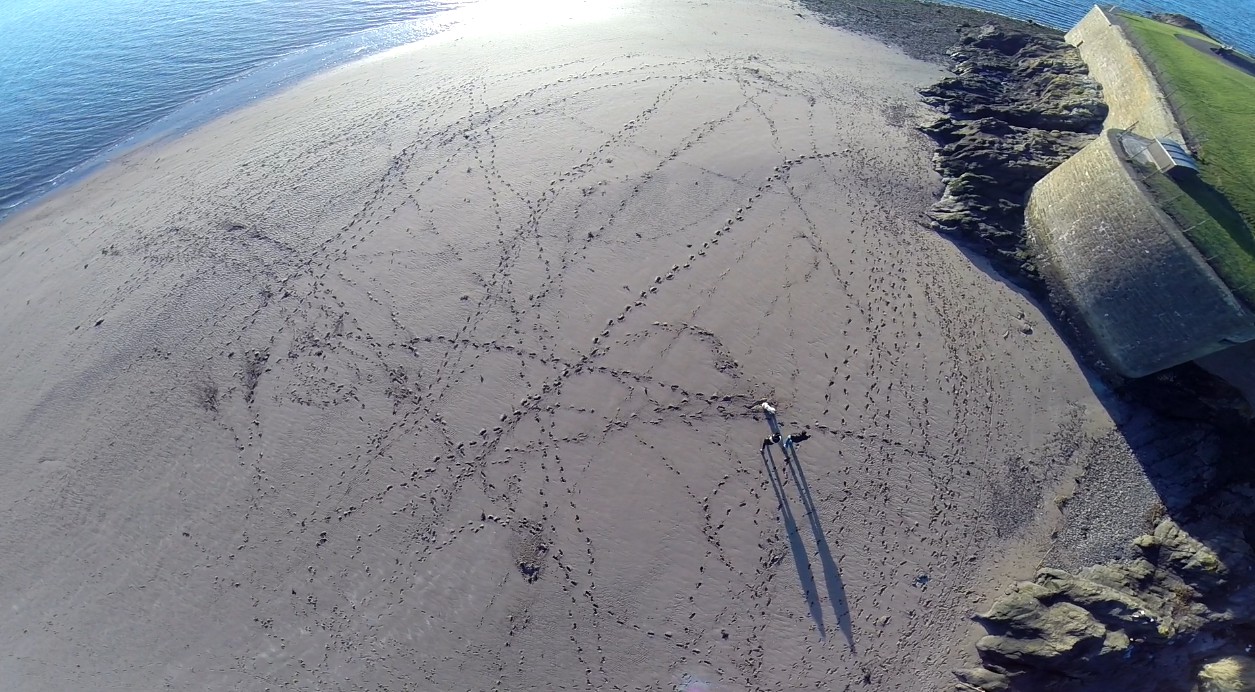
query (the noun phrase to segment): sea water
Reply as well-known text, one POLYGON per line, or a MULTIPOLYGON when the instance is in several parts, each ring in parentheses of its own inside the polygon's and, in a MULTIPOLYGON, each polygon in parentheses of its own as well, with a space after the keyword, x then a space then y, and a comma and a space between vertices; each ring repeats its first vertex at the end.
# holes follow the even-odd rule
MULTIPOLYGON (((116 152, 148 139, 193 127, 224 111, 263 96, 327 67, 428 36, 445 28, 452 9, 477 0, 0 0, 0 217, 22 202, 86 173, 116 152)), ((1140 11, 1173 11, 1188 14, 1206 25, 1218 38, 1255 53, 1255 0, 1126 0, 1121 6, 1140 11)), ((1092 6, 1088 0, 952 0, 956 3, 1062 28, 1072 26, 1092 6)), ((514 0, 517 5, 540 12, 557 0, 514 0)))
POLYGON ((222 111, 260 97, 329 66, 419 39, 441 29, 440 16, 458 3, 433 0, 0 0, 0 216, 23 200, 63 182, 136 139, 192 127, 222 111))
MULTIPOLYGON (((1126 10, 1147 14, 1163 12, 1183 14, 1202 23, 1215 38, 1249 53, 1255 52, 1255 0, 1122 0, 1114 4, 1126 10)), ((1057 28, 1066 29, 1076 24, 1095 5, 1093 1, 1075 0, 943 0, 948 4, 976 8, 1019 19, 1031 20, 1057 28)), ((1111 4, 1103 2, 1103 8, 1111 4)))

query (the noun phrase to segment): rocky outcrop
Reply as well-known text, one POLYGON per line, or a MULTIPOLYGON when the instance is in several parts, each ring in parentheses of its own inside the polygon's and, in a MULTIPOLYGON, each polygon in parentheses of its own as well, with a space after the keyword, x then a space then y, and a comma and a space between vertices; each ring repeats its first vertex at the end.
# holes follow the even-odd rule
POLYGON ((1212 37, 1202 24, 1185 15, 1174 13, 1156 13, 1149 16, 1157 21, 1194 31, 1210 38, 1212 37))
POLYGON ((1030 21, 1022 21, 984 11, 946 4, 908 0, 800 0, 801 5, 813 12, 823 21, 851 31, 868 35, 899 48, 908 55, 921 60, 943 63, 948 60, 948 51, 953 47, 961 32, 973 26, 991 25, 1014 32, 1052 36, 1061 35, 1059 31, 1030 21))
MULTIPOLYGON (((1053 569, 1040 569, 1032 581, 1021 583, 986 612, 975 617, 989 633, 976 644, 984 666, 957 672, 959 690, 993 692, 1008 690, 1107 690, 1188 689, 1199 664, 1236 653, 1233 632, 1255 625, 1255 587, 1250 580, 1255 568, 1255 554, 1239 528, 1246 523, 1213 522, 1202 529, 1203 537, 1191 536, 1169 518, 1133 543, 1134 555, 1122 563, 1093 566, 1075 574, 1053 569), (1143 676, 1151 671, 1156 678, 1152 688, 1143 676)), ((1255 502, 1255 488, 1243 487, 1229 491, 1219 501, 1249 507, 1255 502)))
POLYGON ((1100 132, 1107 112, 1098 84, 1092 79, 1078 53, 1058 36, 1023 33, 990 25, 966 30, 949 54, 955 75, 921 91, 924 101, 940 112, 935 122, 921 129, 938 144, 934 162, 946 186, 931 214, 934 229, 970 242, 987 254, 1011 276, 1035 273, 1024 252, 1023 212, 1027 194, 1036 182, 1077 152, 1100 132))

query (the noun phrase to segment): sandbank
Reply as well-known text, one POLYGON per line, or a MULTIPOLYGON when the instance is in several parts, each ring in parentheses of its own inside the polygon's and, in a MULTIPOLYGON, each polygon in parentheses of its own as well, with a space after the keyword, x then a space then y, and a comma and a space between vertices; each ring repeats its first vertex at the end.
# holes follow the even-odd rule
POLYGON ((169 142, 139 150, 0 226, 0 547, 0 589, 9 604, 0 634, 0 680, 6 689, 715 689, 943 689, 969 653, 970 614, 1000 582, 1008 554, 1027 565, 1044 555, 1052 525, 1049 498, 1113 427, 1072 356, 1033 303, 919 223, 938 190, 915 91, 942 76, 939 68, 770 0, 705 3, 642 0, 589 20, 431 40, 331 71, 169 142), (746 407, 770 397, 787 431, 809 430, 796 470, 759 456, 766 423, 746 407))

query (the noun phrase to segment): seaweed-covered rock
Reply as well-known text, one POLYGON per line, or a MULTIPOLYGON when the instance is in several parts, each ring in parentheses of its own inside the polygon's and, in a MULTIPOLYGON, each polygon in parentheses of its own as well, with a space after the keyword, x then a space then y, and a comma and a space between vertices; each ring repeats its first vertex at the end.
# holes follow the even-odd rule
POLYGON ((938 144, 934 163, 946 186, 931 214, 934 229, 974 243, 1012 276, 1033 272, 1024 262, 1023 207, 1031 186, 1089 142, 1100 130, 1108 109, 1078 52, 1055 36, 1018 32, 989 25, 965 31, 949 55, 955 75, 921 91, 924 101, 940 112, 937 120, 920 129, 938 144))
POLYGON ((965 119, 995 118, 1013 127, 1052 131, 1061 130, 1096 134, 1108 112, 1096 82, 1089 77, 1087 68, 1076 51, 1058 39, 1000 30, 990 25, 967 33, 950 53, 956 76, 945 79, 922 92, 926 102, 947 114, 965 119))

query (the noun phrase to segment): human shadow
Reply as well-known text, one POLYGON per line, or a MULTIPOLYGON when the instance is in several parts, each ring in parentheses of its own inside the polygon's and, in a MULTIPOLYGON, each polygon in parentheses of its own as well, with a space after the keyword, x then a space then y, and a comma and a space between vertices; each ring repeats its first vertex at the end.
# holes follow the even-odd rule
POLYGON ((851 618, 843 584, 839 571, 830 551, 811 492, 797 454, 797 447, 793 444, 782 445, 787 462, 791 464, 805 511, 816 543, 818 553, 823 571, 827 594, 839 627, 845 637, 851 653, 856 651, 853 635, 851 618))
POLYGON ((814 578, 813 572, 806 553, 806 548, 801 539, 799 531, 789 503, 785 495, 782 480, 776 467, 769 447, 763 446, 761 453, 766 471, 776 497, 789 541, 792 554, 802 587, 808 603, 810 614, 818 629, 822 641, 826 641, 827 635, 823 617, 823 612, 814 578))

